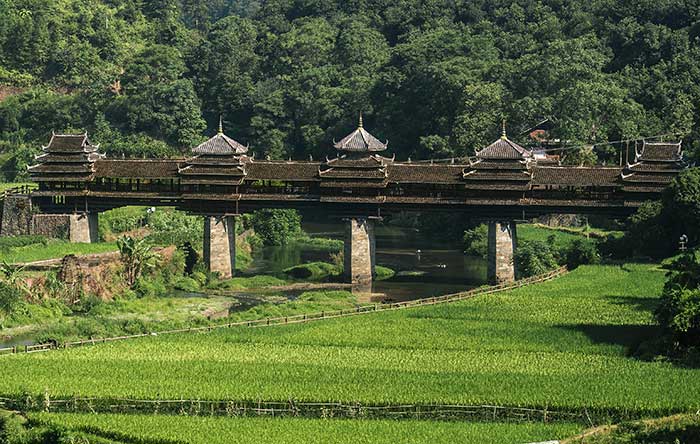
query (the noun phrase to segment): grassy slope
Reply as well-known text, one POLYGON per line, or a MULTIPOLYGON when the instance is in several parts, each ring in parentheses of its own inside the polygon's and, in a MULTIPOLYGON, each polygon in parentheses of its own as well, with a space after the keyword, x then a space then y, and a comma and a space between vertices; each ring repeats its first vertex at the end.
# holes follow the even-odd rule
POLYGON ((538 423, 516 424, 408 421, 333 420, 251 418, 189 417, 126 415, 55 414, 34 414, 30 418, 46 423, 63 425, 70 428, 86 428, 98 435, 111 434, 114 438, 167 439, 180 439, 192 444, 254 443, 259 444, 273 443, 278 444, 291 443, 385 443, 389 444, 408 443, 453 443, 496 444, 519 443, 551 439, 576 433, 580 426, 569 424, 546 425, 538 423))
POLYGON ((3 362, 4 377, 0 379, 0 393, 42 392, 45 388, 53 395, 74 395, 160 397, 172 398, 289 399, 328 401, 477 403, 565 408, 691 409, 700 408, 700 370, 684 369, 662 362, 642 362, 625 356, 628 346, 655 333, 650 312, 664 281, 663 272, 650 265, 585 266, 556 281, 454 304, 301 325, 260 329, 224 330, 208 334, 161 337, 37 355, 7 357, 3 362), (56 373, 56 368, 71 368, 70 372, 56 373))
POLYGON ((618 425, 600 427, 582 432, 570 438, 563 440, 561 444, 616 444, 620 443, 633 444, 695 444, 700 442, 700 413, 684 415, 677 415, 656 419, 625 423, 618 425))
POLYGON ((9 263, 21 263, 37 261, 62 257, 69 254, 88 254, 108 252, 117 250, 116 243, 97 243, 89 244, 71 243, 67 241, 55 240, 50 240, 47 245, 40 244, 11 248, 9 252, 0 252, 0 262, 5 261, 9 263))

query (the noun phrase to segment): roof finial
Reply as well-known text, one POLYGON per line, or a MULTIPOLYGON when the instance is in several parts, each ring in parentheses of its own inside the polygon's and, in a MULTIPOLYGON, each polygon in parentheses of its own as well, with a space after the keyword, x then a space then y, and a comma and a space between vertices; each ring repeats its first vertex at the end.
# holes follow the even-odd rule
POLYGON ((506 138, 507 140, 506 127, 506 120, 505 117, 502 121, 502 131, 501 138, 505 140, 506 138))
POLYGON ((218 135, 223 135, 223 121, 222 116, 220 113, 219 124, 218 131, 218 135))
POLYGON ((359 114, 359 119, 358 128, 363 128, 363 118, 361 110, 359 114))

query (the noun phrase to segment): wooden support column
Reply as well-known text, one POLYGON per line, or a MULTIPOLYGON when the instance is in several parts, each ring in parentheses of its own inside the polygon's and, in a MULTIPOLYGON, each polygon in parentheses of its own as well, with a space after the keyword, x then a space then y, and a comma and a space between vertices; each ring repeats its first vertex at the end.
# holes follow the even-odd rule
POLYGON ((496 284, 514 282, 516 274, 514 259, 514 255, 517 245, 517 240, 516 223, 513 221, 492 221, 488 223, 488 278, 491 284, 496 284))
POLYGON ((230 279, 235 272, 236 254, 235 234, 236 220, 234 216, 205 216, 204 243, 204 260, 210 272, 217 272, 224 279, 230 279))
POLYGON ((374 222, 366 218, 350 218, 345 220, 346 224, 344 250, 344 272, 346 280, 350 283, 358 284, 371 283, 372 279, 375 274, 375 256, 376 246, 374 230, 374 222))

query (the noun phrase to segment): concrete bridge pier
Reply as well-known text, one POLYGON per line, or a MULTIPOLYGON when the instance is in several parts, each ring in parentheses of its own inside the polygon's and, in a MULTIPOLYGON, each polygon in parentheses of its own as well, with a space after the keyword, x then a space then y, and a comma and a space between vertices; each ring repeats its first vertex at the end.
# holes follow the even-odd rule
POLYGON ((347 282, 355 284, 370 284, 375 274, 375 256, 376 246, 374 228, 374 220, 364 217, 345 219, 344 266, 344 274, 347 282))
POLYGON ((517 245, 517 234, 515 221, 490 221, 488 224, 488 279, 490 283, 497 284, 511 282, 515 280, 515 270, 514 255, 517 245))
POLYGON ((221 278, 228 279, 232 277, 235 271, 236 246, 235 239, 236 220, 234 216, 205 216, 204 237, 204 260, 210 272, 218 272, 221 278))

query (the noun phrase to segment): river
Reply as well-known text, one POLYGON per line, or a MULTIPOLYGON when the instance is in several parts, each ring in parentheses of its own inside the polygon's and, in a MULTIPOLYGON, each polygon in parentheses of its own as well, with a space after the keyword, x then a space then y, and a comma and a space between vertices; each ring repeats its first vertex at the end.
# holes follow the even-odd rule
MULTIPOLYGON (((378 265, 389 267, 397 272, 391 279, 373 282, 371 293, 384 294, 389 300, 402 301, 423 298, 463 291, 486 283, 486 262, 483 258, 464 255, 461 249, 461 239, 457 239, 452 243, 440 243, 413 229, 377 224, 375 229, 376 241, 376 260, 378 265)), ((331 262, 330 253, 315 250, 302 245, 292 244, 278 247, 266 247, 255 254, 252 269, 256 273, 267 273, 276 274, 291 266, 316 261, 331 262)), ((303 222, 302 227, 310 236, 337 239, 342 239, 344 234, 342 225, 338 223, 303 222)))

